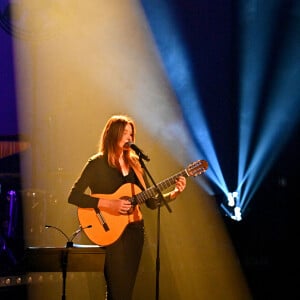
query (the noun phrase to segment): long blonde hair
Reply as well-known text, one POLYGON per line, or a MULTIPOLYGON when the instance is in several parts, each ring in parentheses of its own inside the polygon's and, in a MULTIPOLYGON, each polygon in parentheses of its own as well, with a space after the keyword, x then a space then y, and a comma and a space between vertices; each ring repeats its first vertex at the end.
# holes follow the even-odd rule
MULTIPOLYGON (((135 123, 133 119, 128 116, 124 115, 112 115, 108 120, 102 132, 99 144, 99 153, 102 155, 107 155, 108 162, 110 166, 119 168, 119 164, 117 155, 118 151, 118 143, 122 137, 125 128, 128 123, 132 129, 132 142, 135 142, 136 128, 135 123)), ((124 159, 125 163, 132 167, 138 168, 141 173, 142 169, 138 160, 138 156, 129 149, 124 149, 123 151, 124 159)))

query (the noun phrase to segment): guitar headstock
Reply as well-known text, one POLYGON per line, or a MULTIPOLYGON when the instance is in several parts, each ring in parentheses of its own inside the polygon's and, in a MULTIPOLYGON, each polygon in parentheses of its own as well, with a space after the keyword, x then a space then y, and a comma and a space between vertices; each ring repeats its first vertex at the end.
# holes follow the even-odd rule
POLYGON ((186 167, 186 172, 187 172, 189 176, 193 176, 194 177, 199 175, 203 173, 208 169, 208 165, 207 161, 203 160, 198 160, 188 165, 187 169, 186 167))

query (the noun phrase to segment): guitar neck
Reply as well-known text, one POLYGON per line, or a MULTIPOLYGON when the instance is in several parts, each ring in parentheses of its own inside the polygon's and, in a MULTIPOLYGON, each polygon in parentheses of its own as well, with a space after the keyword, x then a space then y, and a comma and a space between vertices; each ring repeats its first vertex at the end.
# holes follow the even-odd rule
POLYGON ((157 187, 153 186, 136 195, 134 198, 134 199, 138 204, 142 204, 145 203, 146 200, 152 198, 156 196, 158 192, 157 193, 157 188, 162 191, 170 187, 175 184, 178 177, 181 176, 188 177, 189 175, 186 170, 186 169, 183 170, 162 181, 157 184, 157 187))

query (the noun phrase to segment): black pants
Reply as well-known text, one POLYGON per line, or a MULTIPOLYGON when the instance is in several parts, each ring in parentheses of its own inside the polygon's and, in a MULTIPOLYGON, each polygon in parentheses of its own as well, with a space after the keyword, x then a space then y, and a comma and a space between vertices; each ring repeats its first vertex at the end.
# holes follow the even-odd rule
POLYGON ((139 221, 128 224, 120 238, 116 242, 111 245, 106 247, 106 256, 105 260, 104 271, 107 287, 107 300, 131 300, 142 252, 144 241, 144 221, 139 221))

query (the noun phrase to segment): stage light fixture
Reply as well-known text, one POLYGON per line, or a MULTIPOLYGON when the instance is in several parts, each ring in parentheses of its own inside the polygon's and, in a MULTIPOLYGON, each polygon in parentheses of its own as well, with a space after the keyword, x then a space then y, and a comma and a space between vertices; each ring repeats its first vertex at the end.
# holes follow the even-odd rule
POLYGON ((238 192, 234 191, 236 192, 228 192, 227 196, 228 202, 228 206, 233 207, 236 205, 237 200, 238 196, 238 192))

